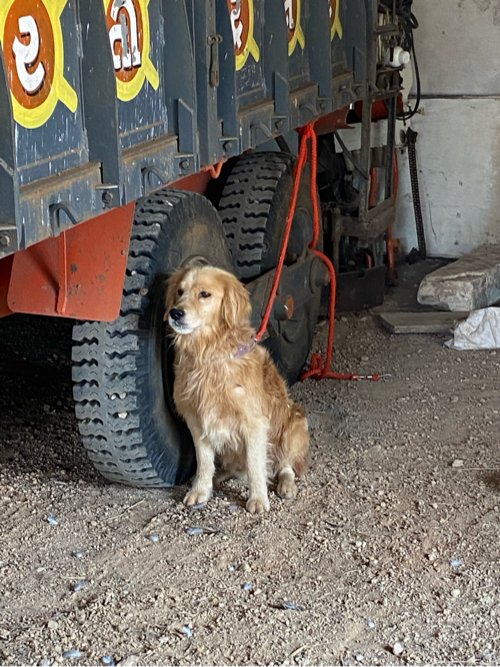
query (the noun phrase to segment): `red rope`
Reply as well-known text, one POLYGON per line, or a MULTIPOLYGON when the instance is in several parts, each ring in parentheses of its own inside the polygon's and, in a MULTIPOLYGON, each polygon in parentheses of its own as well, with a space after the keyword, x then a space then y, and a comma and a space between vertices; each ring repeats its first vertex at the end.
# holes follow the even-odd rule
POLYGON ((317 140, 313 124, 311 123, 300 130, 301 141, 298 161, 295 173, 295 179, 290 208, 287 218, 281 252, 270 296, 260 328, 255 337, 257 343, 261 340, 267 327, 278 289, 287 249, 298 196, 302 171, 308 159, 308 140, 311 139, 311 197, 313 205, 313 215, 314 227, 313 238, 308 247, 327 265, 330 275, 330 313, 328 343, 325 363, 319 353, 312 354, 310 370, 302 374, 301 379, 302 381, 310 377, 317 379, 329 378, 351 380, 370 379, 376 381, 383 377, 377 374, 370 375, 342 374, 329 371, 333 353, 333 347, 335 316, 336 284, 336 278, 334 266, 328 257, 315 248, 318 241, 320 232, 319 215, 319 207, 317 199, 316 181, 317 165, 317 140))

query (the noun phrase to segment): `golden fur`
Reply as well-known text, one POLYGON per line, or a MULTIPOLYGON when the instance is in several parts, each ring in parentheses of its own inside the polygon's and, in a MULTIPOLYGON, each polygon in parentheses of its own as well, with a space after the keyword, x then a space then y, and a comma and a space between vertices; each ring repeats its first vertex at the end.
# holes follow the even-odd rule
POLYGON ((288 499, 297 495, 295 476, 305 475, 308 462, 309 440, 305 410, 290 399, 285 381, 279 374, 266 349, 253 343, 255 333, 250 324, 251 307, 247 290, 232 274, 213 267, 193 267, 177 271, 168 281, 165 316, 174 332, 175 356, 174 400, 178 411, 190 428, 196 448, 197 471, 192 488, 184 498, 184 504, 191 505, 206 501, 211 495, 217 455, 227 476, 246 471, 249 482, 248 512, 257 513, 270 510, 266 486, 268 473, 278 478, 278 494, 288 499))

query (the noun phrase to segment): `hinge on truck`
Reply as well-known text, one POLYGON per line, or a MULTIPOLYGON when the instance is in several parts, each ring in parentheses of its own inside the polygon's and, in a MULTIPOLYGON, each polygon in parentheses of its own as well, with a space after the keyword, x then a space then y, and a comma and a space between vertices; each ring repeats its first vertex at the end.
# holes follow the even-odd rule
POLYGON ((209 82, 210 86, 215 87, 219 86, 220 77, 219 70, 219 57, 218 44, 222 41, 222 37, 219 33, 214 35, 209 35, 207 38, 207 42, 210 47, 210 55, 209 78, 209 82))

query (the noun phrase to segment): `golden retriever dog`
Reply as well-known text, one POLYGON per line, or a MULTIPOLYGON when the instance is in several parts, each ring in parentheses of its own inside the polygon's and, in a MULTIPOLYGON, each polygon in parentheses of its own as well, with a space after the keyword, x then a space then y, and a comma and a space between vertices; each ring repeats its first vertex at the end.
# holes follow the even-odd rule
POLYGON ((168 281, 165 318, 174 332, 175 362, 174 400, 178 411, 185 420, 192 434, 196 450, 197 470, 192 488, 183 499, 188 507, 207 501, 211 495, 216 461, 224 478, 243 473, 248 475, 249 493, 246 508, 251 514, 269 511, 267 476, 277 477, 277 493, 286 499, 297 496, 296 478, 305 474, 308 462, 309 439, 306 414, 303 408, 290 399, 286 383, 279 374, 266 349, 253 341, 255 333, 250 324, 251 307, 248 292, 235 276, 218 268, 205 266, 180 269, 168 281))

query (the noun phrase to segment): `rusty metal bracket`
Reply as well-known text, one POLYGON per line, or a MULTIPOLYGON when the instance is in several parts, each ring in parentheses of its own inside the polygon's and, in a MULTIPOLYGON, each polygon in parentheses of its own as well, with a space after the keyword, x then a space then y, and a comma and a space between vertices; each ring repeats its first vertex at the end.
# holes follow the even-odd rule
POLYGON ((218 87, 220 81, 219 58, 218 44, 222 42, 223 37, 219 34, 207 36, 207 42, 210 47, 209 82, 211 87, 218 87))

